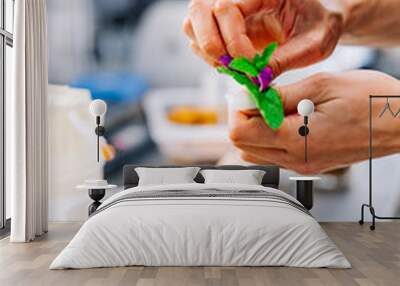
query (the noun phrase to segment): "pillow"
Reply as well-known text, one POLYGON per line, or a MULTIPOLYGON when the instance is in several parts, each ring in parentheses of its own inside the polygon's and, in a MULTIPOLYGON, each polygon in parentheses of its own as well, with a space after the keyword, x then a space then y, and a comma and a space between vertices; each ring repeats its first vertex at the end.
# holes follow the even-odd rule
POLYGON ((211 183, 217 183, 238 184, 257 185, 261 185, 264 176, 266 172, 261 170, 221 170, 207 169, 200 172, 204 178, 206 184, 211 183))
POLYGON ((134 169, 138 175, 139 179, 138 185, 140 186, 157 185, 174 184, 195 183, 194 179, 201 168, 197 167, 190 167, 168 168, 154 168, 138 167, 134 169))

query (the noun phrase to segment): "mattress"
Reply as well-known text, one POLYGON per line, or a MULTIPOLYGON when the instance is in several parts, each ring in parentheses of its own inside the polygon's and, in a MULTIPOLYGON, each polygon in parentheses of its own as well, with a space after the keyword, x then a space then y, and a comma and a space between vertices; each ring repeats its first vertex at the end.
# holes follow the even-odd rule
POLYGON ((116 194, 105 201, 99 208, 84 224, 72 240, 50 265, 50 269, 109 267, 140 265, 149 266, 277 266, 350 268, 350 264, 342 253, 330 239, 318 223, 311 215, 297 200, 280 190, 262 186, 230 184, 193 184, 183 184, 135 187, 116 194))

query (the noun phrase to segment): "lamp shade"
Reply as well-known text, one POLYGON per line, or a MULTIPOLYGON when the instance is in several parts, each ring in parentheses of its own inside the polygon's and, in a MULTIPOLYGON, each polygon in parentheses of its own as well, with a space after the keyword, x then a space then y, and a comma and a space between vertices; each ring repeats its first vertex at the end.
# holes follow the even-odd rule
POLYGON ((311 100, 307 99, 304 99, 300 101, 297 106, 298 113, 303 116, 307 116, 311 115, 314 111, 314 104, 311 100))
POLYGON ((107 110, 107 105, 105 102, 105 101, 98 99, 91 101, 89 108, 90 112, 93 116, 101 116, 105 114, 107 110))

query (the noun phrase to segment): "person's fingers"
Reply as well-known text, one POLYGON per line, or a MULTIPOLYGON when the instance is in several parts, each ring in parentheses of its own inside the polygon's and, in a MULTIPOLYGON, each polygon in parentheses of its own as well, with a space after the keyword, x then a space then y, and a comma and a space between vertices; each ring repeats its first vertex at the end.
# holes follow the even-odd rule
POLYGON ((217 67, 219 64, 212 58, 204 52, 201 50, 196 41, 196 38, 194 34, 193 27, 189 18, 185 18, 183 28, 186 35, 192 40, 191 43, 191 47, 195 54, 204 59, 209 65, 217 67))
POLYGON ((184 33, 188 36, 191 40, 196 41, 193 29, 191 22, 189 18, 185 18, 183 26, 184 33))
POLYGON ((238 6, 231 0, 217 0, 214 6, 213 11, 216 19, 226 47, 229 53, 233 57, 246 57, 250 59, 253 58, 256 53, 256 51, 251 41, 246 33, 246 29, 245 20, 238 6))
POLYGON ((241 159, 247 162, 256 164, 261 165, 277 165, 277 163, 275 162, 271 162, 261 158, 255 157, 250 154, 245 152, 241 152, 241 159))
POLYGON ((284 32, 280 21, 273 15, 266 14, 262 17, 252 17, 246 18, 246 32, 248 36, 252 42, 256 50, 259 52, 263 51, 266 46, 273 42, 280 44, 284 43, 286 39, 286 36, 284 32))
POLYGON ((218 61, 219 57, 227 53, 222 40, 216 23, 213 16, 211 4, 207 1, 201 0, 193 0, 189 8, 189 16, 195 38, 199 47, 202 51, 204 53, 218 61))
POLYGON ((210 65, 215 67, 219 66, 219 63, 215 61, 215 60, 205 53, 200 49, 196 42, 192 41, 191 44, 191 48, 194 52, 197 55, 202 58, 210 65))
POLYGON ((219 64, 212 58, 201 50, 196 41, 196 40, 191 22, 189 18, 185 18, 183 28, 185 33, 191 40, 191 47, 195 54, 204 59, 209 65, 217 67, 219 64))
POLYGON ((269 65, 272 68, 274 77, 276 77, 282 73, 289 70, 304 67, 315 63, 327 57, 333 50, 336 44, 331 41, 338 41, 338 37, 331 35, 329 37, 325 36, 321 28, 321 31, 314 31, 292 37, 286 42, 279 46, 279 48, 275 51, 270 60, 269 65))
POLYGON ((250 116, 250 117, 240 112, 237 112, 232 123, 229 136, 231 141, 239 148, 244 145, 257 146, 274 146, 274 135, 273 131, 266 128, 262 125, 266 125, 262 121, 261 117, 255 116, 257 117, 250 116))
POLYGON ((271 162, 275 164, 283 165, 288 159, 288 153, 283 150, 278 149, 266 148, 250 146, 244 146, 239 149, 242 151, 242 154, 246 154, 254 158, 254 159, 258 159, 263 161, 266 162, 271 162))
POLYGON ((286 116, 297 112, 297 106, 300 101, 304 99, 310 99, 316 105, 324 102, 330 100, 326 96, 324 89, 328 89, 331 84, 331 82, 334 78, 334 74, 324 73, 318 73, 314 75, 305 79, 289 85, 283 86, 273 86, 278 92, 281 96, 286 116))
POLYGON ((243 14, 244 15, 246 16, 257 12, 262 8, 267 9, 277 8, 282 1, 276 0, 262 1, 264 0, 236 0, 235 2, 238 6, 243 14))
POLYGON ((236 146, 240 148, 243 146, 268 147, 275 147, 280 145, 280 141, 285 137, 286 130, 281 128, 275 131, 268 127, 261 116, 248 116, 240 112, 237 112, 234 118, 230 132, 230 139, 236 146))
POLYGON ((254 108, 256 109, 241 110, 240 112, 245 115, 249 117, 257 116, 261 116, 261 115, 258 109, 254 108))

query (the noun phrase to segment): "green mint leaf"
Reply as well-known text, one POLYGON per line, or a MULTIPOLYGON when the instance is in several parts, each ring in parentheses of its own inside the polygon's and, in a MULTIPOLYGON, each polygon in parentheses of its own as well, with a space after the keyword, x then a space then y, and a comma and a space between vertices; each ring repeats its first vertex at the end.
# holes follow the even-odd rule
POLYGON ((257 52, 253 59, 253 61, 252 61, 254 65, 260 60, 261 57, 257 52))
POLYGON ((266 66, 267 66, 272 55, 275 50, 277 49, 278 45, 276 42, 274 42, 272 43, 266 47, 262 54, 254 57, 253 62, 253 63, 257 68, 260 73, 266 66))
POLYGON ((262 95, 258 97, 259 104, 257 105, 263 118, 272 129, 278 129, 282 125, 284 118, 283 104, 280 96, 276 90, 271 87, 265 91, 260 94, 262 95))
POLYGON ((244 86, 248 89, 252 96, 252 97, 254 101, 253 95, 257 93, 259 89, 259 87, 252 82, 247 76, 241 73, 237 72, 225 67, 219 67, 217 68, 218 72, 223 73, 229 75, 240 84, 244 86))
POLYGON ((249 75, 254 77, 258 77, 257 76, 259 72, 254 64, 246 58, 234 58, 229 65, 229 67, 233 69, 249 75))
POLYGON ((236 75, 234 74, 239 74, 239 73, 232 70, 228 68, 221 66, 219 67, 217 67, 217 71, 220 73, 226 74, 232 76, 236 75))
POLYGON ((233 59, 229 67, 231 68, 219 67, 217 70, 221 73, 229 75, 240 84, 246 87, 250 94, 251 98, 260 112, 264 120, 269 127, 275 130, 282 126, 284 119, 284 113, 282 100, 280 95, 274 88, 270 87, 266 90, 262 92, 260 91, 260 87, 251 80, 247 75, 256 77, 268 64, 271 56, 277 47, 277 43, 271 43, 264 51, 261 55, 256 54, 252 62, 244 58, 233 59))

